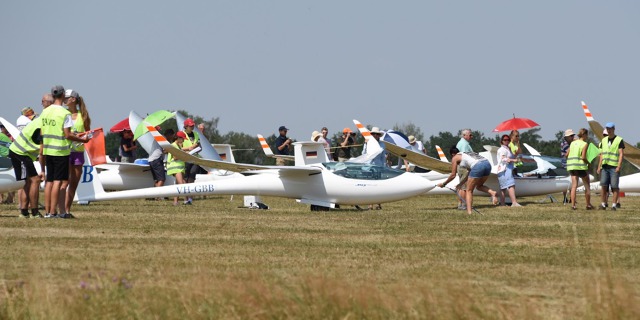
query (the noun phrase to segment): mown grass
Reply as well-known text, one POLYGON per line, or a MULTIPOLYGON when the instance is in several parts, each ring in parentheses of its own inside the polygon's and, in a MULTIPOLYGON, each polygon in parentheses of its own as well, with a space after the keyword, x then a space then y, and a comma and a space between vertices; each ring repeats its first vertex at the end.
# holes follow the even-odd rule
POLYGON ((625 197, 622 211, 573 211, 559 203, 537 203, 542 197, 524 198, 524 208, 491 207, 487 198, 478 199, 478 208, 484 215, 468 215, 455 209, 455 198, 447 196, 425 196, 383 205, 383 211, 357 211, 349 207, 329 212, 310 212, 308 207, 285 199, 263 197, 271 210, 239 209, 243 198, 237 195, 232 202, 228 197, 210 197, 191 206, 172 207, 171 201, 133 201, 94 203, 88 206, 75 206, 76 220, 24 220, 16 218, 17 210, 3 205, 0 225, 0 319, 174 318, 207 319, 214 318, 237 319, 379 319, 400 318, 423 319, 572 319, 621 319, 640 318, 640 213, 640 198, 625 197))

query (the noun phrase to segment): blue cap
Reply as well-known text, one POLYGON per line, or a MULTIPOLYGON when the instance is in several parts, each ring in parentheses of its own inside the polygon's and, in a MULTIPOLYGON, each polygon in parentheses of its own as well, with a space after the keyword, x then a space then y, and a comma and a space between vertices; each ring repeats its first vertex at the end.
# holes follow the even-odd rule
POLYGON ((606 123, 606 128, 615 128, 615 123, 611 122, 607 122, 609 123, 606 123))

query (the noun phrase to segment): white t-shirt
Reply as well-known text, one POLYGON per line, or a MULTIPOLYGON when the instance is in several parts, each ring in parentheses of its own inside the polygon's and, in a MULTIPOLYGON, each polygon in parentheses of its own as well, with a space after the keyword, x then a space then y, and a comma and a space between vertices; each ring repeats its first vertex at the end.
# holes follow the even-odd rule
POLYGON ((32 120, 27 117, 23 115, 21 115, 16 121, 16 126, 19 131, 23 131, 21 130, 32 121, 32 120))
POLYGON ((479 162, 483 161, 487 161, 487 159, 474 152, 469 152, 467 153, 462 153, 462 157, 461 159, 460 166, 466 168, 470 170, 471 169, 479 162))

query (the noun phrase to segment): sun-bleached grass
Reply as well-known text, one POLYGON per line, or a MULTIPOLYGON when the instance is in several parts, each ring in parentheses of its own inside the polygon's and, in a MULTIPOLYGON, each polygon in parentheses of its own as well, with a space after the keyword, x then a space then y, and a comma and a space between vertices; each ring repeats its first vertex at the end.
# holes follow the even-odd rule
POLYGON ((196 201, 193 206, 172 206, 170 201, 130 201, 97 203, 75 208, 76 220, 24 220, 16 218, 17 210, 3 205, 0 220, 0 319, 170 318, 211 319, 335 318, 346 319, 432 318, 447 319, 489 318, 494 319, 638 318, 640 314, 639 294, 640 284, 640 198, 623 197, 623 211, 573 211, 567 206, 552 202, 537 203, 542 197, 523 198, 524 208, 492 207, 487 198, 478 198, 477 207, 484 215, 469 215, 454 209, 454 196, 424 196, 382 205, 384 210, 358 211, 350 207, 328 212, 314 212, 292 200, 264 197, 271 210, 238 209, 243 200, 238 196, 232 201, 226 196, 196 201))

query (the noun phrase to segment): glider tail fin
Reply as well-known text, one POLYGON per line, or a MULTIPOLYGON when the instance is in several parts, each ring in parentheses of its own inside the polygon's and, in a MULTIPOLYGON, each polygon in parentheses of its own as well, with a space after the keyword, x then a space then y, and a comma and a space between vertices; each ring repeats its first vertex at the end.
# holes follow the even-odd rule
POLYGON ((357 120, 354 119, 353 121, 357 128, 363 136, 365 139, 365 141, 369 141, 370 138, 372 138, 370 131, 363 125, 357 120))
POLYGON ((83 203, 85 204, 96 199, 96 195, 105 193, 100 179, 97 171, 95 167, 91 164, 90 160, 86 151, 85 150, 84 155, 85 159, 79 184, 76 192, 75 199, 78 203, 83 203))
POLYGON ((263 151, 267 157, 274 157, 274 155, 266 140, 261 134, 257 134, 258 139, 261 145, 263 151))
POLYGON ((586 117, 588 122, 594 121, 595 120, 592 115, 590 111, 584 101, 581 101, 582 106, 583 110, 584 113, 586 117))
POLYGON ((439 157, 441 161, 445 162, 449 162, 449 161, 443 151, 439 145, 435 145, 435 147, 437 151, 439 157))
POLYGON ((156 130, 154 126, 147 125, 147 128, 152 135, 155 141, 163 148, 170 147, 171 145, 167 139, 159 132, 156 130))

